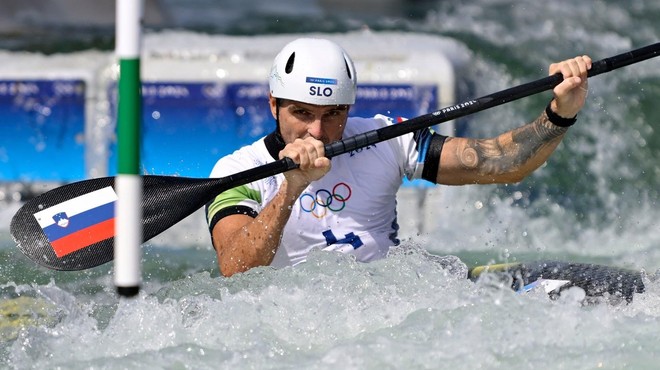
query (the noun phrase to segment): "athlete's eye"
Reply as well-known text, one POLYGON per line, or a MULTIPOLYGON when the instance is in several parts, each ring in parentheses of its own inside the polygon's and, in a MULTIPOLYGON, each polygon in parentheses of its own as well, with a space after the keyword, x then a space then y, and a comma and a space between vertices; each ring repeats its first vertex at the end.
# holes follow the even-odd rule
POLYGON ((303 118, 308 118, 314 116, 309 111, 302 109, 295 109, 292 114, 303 118))
POLYGON ((328 117, 333 118, 342 117, 345 115, 346 111, 346 109, 335 109, 328 111, 325 115, 328 117))

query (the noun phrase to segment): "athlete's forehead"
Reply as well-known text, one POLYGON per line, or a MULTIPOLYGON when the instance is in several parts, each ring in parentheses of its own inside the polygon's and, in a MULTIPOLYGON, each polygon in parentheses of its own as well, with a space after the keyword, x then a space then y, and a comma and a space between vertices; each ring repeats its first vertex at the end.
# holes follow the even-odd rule
POLYGON ((349 109, 349 105, 318 105, 301 102, 293 100, 282 99, 282 106, 288 106, 292 108, 298 108, 316 112, 325 112, 338 110, 345 111, 349 109))

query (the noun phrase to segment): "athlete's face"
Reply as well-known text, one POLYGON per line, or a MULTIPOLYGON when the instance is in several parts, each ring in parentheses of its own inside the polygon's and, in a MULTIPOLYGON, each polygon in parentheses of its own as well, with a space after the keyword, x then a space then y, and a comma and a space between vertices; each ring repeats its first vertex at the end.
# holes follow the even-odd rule
MULTIPOLYGON (((313 137, 327 144, 341 139, 346 123, 348 117, 349 105, 329 105, 331 106, 309 104, 295 101, 282 99, 279 111, 280 132, 285 143, 290 143, 299 138, 303 139, 309 136, 313 137)), ((277 110, 276 99, 271 96, 270 101, 271 112, 276 119, 277 110)))

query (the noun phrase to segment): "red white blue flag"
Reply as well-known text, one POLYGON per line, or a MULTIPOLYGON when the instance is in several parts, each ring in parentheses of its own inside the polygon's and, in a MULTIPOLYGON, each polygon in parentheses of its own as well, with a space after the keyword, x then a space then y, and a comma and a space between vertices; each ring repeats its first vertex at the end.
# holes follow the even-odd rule
POLYGON ((113 188, 109 186, 66 201, 38 212, 34 216, 50 242, 56 255, 59 258, 114 236, 114 209, 117 196, 113 188))

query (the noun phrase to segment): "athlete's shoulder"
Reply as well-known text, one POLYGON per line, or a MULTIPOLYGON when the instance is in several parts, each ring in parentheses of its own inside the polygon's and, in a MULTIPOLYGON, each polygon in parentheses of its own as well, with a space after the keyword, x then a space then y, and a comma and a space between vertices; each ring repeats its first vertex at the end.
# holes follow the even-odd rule
POLYGON ((247 169, 252 168, 271 162, 273 160, 268 151, 264 142, 264 138, 262 138, 248 145, 244 146, 229 154, 219 159, 216 163, 209 177, 222 177, 236 173, 247 169))
POLYGON ((348 119, 347 126, 345 132, 350 136, 361 133, 369 131, 378 129, 396 123, 396 120, 390 117, 383 115, 379 114, 369 118, 361 117, 351 117, 348 119))

